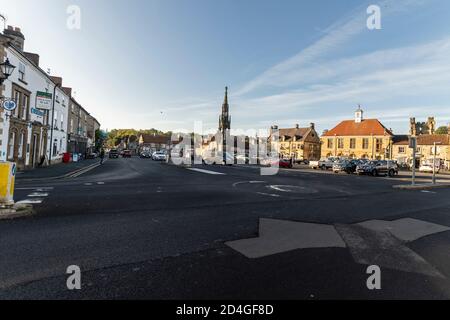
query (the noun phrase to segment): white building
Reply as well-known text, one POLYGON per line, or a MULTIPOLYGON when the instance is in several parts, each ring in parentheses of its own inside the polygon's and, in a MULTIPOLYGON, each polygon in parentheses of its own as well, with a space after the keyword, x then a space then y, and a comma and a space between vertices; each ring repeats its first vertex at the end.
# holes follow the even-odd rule
POLYGON ((3 124, 2 141, 0 148, 0 160, 15 161, 20 169, 27 168, 32 168, 38 165, 45 154, 47 149, 48 118, 49 114, 48 109, 51 105, 49 94, 53 92, 55 85, 50 78, 39 66, 39 58, 37 54, 28 53, 23 51, 24 37, 19 28, 8 27, 1 36, 2 40, 0 52, 3 61, 7 58, 16 68, 13 73, 4 83, 1 94, 7 99, 13 99, 18 107, 10 113, 2 110, 2 120, 3 124))
POLYGON ((51 156, 52 163, 62 162, 63 154, 67 152, 68 124, 68 117, 70 97, 63 89, 62 84, 62 78, 52 76, 51 78, 54 83, 58 85, 55 91, 55 102, 54 109, 50 110, 50 119, 53 113, 53 124, 49 124, 50 126, 48 134, 47 147, 47 154, 51 156))

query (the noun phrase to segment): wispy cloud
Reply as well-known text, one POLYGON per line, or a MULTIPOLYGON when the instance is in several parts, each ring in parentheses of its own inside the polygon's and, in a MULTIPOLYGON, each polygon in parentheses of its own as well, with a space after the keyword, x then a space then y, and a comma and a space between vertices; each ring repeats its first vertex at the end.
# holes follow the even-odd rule
MULTIPOLYGON (((343 45, 354 37, 366 30, 366 21, 367 17, 365 8, 368 6, 360 6, 354 10, 346 17, 339 20, 324 31, 324 36, 294 56, 270 68, 259 76, 245 84, 236 94, 238 96, 243 95, 260 87, 269 86, 274 87, 288 84, 290 78, 298 79, 298 75, 302 74, 297 70, 309 64, 313 63, 318 59, 325 57, 338 47, 343 45)), ((424 4, 423 0, 386 0, 379 3, 379 5, 382 9, 382 16, 386 17, 392 14, 407 10, 408 8, 424 4)))

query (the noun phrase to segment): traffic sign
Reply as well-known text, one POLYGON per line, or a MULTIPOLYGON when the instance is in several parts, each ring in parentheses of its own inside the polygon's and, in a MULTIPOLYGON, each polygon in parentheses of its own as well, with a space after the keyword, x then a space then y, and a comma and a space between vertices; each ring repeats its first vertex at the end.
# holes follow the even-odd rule
POLYGON ((17 105, 15 101, 13 100, 5 100, 3 103, 3 108, 8 111, 12 111, 16 109, 17 105))

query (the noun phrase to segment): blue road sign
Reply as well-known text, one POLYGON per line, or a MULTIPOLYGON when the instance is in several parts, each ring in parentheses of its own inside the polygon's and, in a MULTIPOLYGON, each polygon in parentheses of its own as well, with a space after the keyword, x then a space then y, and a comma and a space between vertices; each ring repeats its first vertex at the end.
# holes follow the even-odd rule
POLYGON ((8 111, 12 111, 16 109, 17 105, 15 101, 11 100, 7 100, 3 102, 3 108, 8 111))

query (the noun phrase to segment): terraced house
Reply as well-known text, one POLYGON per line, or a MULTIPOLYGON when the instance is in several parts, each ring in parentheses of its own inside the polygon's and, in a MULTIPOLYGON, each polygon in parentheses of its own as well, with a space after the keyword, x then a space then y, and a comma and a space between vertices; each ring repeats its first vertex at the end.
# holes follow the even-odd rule
POLYGON ((392 130, 388 129, 377 119, 364 119, 364 112, 359 105, 355 113, 354 120, 344 120, 331 130, 325 131, 321 138, 321 154, 323 158, 328 157, 342 157, 368 159, 392 159, 392 148, 394 140, 394 135, 392 130))
POLYGON ((46 99, 55 86, 50 77, 39 67, 39 55, 32 53, 24 52, 24 46, 25 38, 20 29, 9 26, 0 36, 1 40, 1 61, 8 59, 16 68, 12 74, 4 83, 1 94, 6 99, 15 100, 17 108, 9 114, 2 109, 2 126, 1 139, 0 160, 16 162, 19 169, 32 168, 41 163, 47 152, 49 109, 44 106, 46 99))

